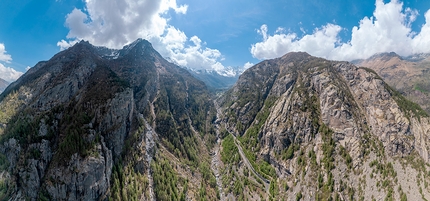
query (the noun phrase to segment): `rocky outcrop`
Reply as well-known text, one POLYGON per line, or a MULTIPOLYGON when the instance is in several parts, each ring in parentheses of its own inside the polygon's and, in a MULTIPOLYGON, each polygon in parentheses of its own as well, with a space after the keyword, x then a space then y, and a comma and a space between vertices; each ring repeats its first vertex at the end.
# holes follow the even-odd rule
POLYGON ((344 76, 349 78, 349 87, 355 99, 363 110, 362 112, 371 131, 375 135, 383 142, 390 154, 404 154, 408 155, 412 151, 414 142, 411 140, 406 140, 405 137, 411 135, 410 128, 412 125, 408 118, 407 114, 403 113, 401 109, 390 92, 383 80, 377 78, 375 74, 364 69, 360 69, 352 67, 347 68, 341 67, 340 69, 344 76), (394 149, 391 147, 395 144, 399 144, 402 148, 398 149, 394 149))
POLYGON ((112 99, 107 101, 106 106, 105 106, 96 111, 96 116, 100 118, 99 131, 101 133, 105 136, 107 144, 106 145, 116 158, 119 157, 122 152, 123 145, 128 133, 132 132, 131 131, 131 126, 133 119, 133 114, 136 112, 134 108, 134 99, 132 90, 129 89, 117 94, 116 93, 116 97, 112 99), (107 112, 103 112, 104 109, 107 112))
POLYGON ((45 188, 51 199, 56 200, 89 200, 106 199, 108 196, 108 190, 110 186, 110 176, 112 172, 113 161, 112 158, 112 153, 103 142, 96 146, 93 154, 84 158, 80 157, 77 153, 72 156, 66 166, 59 167, 50 169, 47 173, 48 177, 45 188))
POLYGON ((430 69, 429 63, 430 59, 429 54, 418 54, 407 57, 402 57, 393 52, 389 53, 383 53, 377 54, 365 60, 355 61, 356 65, 370 68, 380 75, 384 80, 386 82, 411 100, 417 103, 428 113, 430 113, 430 104, 429 100, 430 84, 427 78, 429 77, 430 69))
POLYGON ((8 160, 9 164, 9 170, 10 170, 14 169, 21 153, 21 147, 17 140, 13 138, 12 138, 5 142, 4 141, 4 146, 1 147, 1 150, 5 155, 8 160))
MULTIPOLYGON (((415 146, 413 140, 408 140, 403 137, 413 136, 412 130, 423 127, 412 123, 421 118, 417 116, 408 116, 397 102, 391 89, 375 73, 357 67, 347 62, 334 62, 312 57, 304 53, 291 53, 281 58, 259 64, 248 72, 244 73, 236 85, 227 95, 225 102, 235 102, 226 109, 236 114, 238 121, 245 125, 257 124, 256 113, 260 112, 264 101, 271 97, 276 99, 260 133, 262 142, 268 150, 273 150, 278 153, 288 147, 291 143, 312 141, 318 132, 318 121, 326 125, 335 132, 339 141, 343 144, 351 138, 359 138, 367 132, 371 132, 381 140, 389 152, 394 155, 399 154, 409 154, 415 146), (241 106, 240 101, 247 96, 240 93, 253 91, 260 94, 241 106), (272 72, 263 72, 269 69, 270 67, 272 72), (392 148, 396 143, 398 148, 392 148), (251 108, 257 108, 254 112, 251 108), (319 114, 311 114, 316 111, 319 114), (252 72, 252 76, 248 75, 252 72)), ((227 123, 231 117, 226 115, 227 123)))

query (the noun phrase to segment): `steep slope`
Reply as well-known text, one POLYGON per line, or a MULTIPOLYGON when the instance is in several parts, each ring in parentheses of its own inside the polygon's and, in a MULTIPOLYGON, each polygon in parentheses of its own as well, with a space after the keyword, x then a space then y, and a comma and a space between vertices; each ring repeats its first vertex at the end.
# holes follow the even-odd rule
POLYGON ((118 200, 129 199, 158 200, 178 200, 186 197, 193 199, 205 198, 210 200, 216 198, 217 190, 210 180, 215 178, 209 169, 209 149, 216 139, 211 123, 215 116, 214 108, 208 92, 204 84, 191 76, 187 71, 166 61, 154 50, 149 42, 140 39, 120 50, 113 50, 93 46, 83 41, 56 55, 48 61, 39 63, 6 89, 0 98, 0 156, 1 172, 0 199, 10 198, 18 200, 24 199, 35 200, 118 200))
POLYGON ((430 135, 430 125, 428 115, 416 104, 409 101, 387 85, 379 76, 369 69, 359 68, 347 62, 336 62, 310 56, 306 53, 290 53, 280 58, 264 61, 245 71, 232 89, 219 99, 223 116, 219 122, 223 136, 221 155, 223 160, 222 176, 226 194, 239 199, 258 200, 371 200, 376 199, 401 200, 423 200, 430 197, 429 155, 430 135))
POLYGON ((370 68, 380 75, 388 84, 396 89, 403 94, 409 99, 417 103, 430 114, 430 80, 428 79, 430 76, 430 56, 425 54, 418 55, 414 55, 404 58, 394 53, 384 53, 380 54, 377 54, 365 60, 357 61, 355 65, 370 68))
POLYGON ((0 78, 0 93, 2 93, 6 88, 9 84, 8 82, 0 78))

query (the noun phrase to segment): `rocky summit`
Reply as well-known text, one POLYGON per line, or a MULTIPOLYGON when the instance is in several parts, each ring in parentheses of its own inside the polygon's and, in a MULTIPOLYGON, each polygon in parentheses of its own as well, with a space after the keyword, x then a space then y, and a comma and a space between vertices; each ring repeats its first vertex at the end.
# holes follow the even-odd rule
POLYGON ((375 71, 346 62, 330 61, 300 52, 287 54, 280 58, 264 61, 246 70, 229 90, 218 96, 210 93, 204 83, 196 79, 186 70, 164 60, 146 40, 140 39, 118 50, 95 46, 83 41, 45 61, 40 62, 7 88, 0 96, 0 200, 349 200, 427 200, 430 196, 430 165, 429 161, 430 117, 418 104, 410 101, 384 81, 375 71))

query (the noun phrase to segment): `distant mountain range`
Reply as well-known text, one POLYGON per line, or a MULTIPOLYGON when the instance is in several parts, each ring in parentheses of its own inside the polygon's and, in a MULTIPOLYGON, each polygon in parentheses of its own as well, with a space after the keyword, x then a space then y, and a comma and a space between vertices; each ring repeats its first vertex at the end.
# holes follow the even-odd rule
POLYGON ((210 89, 221 90, 225 90, 233 86, 242 72, 244 71, 242 70, 232 70, 230 74, 220 74, 219 72, 212 70, 196 70, 188 69, 191 74, 198 79, 204 82, 210 89))
POLYGON ((8 82, 0 78, 0 93, 4 91, 9 84, 8 82))

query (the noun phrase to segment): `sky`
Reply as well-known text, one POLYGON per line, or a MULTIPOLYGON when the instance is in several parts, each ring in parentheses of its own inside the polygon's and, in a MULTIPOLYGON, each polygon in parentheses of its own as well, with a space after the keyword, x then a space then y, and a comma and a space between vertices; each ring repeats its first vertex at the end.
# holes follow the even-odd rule
POLYGON ((430 1, 426 0, 306 0, 273 0, 269 1, 241 0, 210 0, 204 1, 194 0, 21 0, 2 0, 0 7, 0 77, 10 82, 15 80, 39 61, 48 60, 57 53, 84 39, 95 45, 119 49, 139 38, 147 39, 160 54, 172 62, 185 67, 196 69, 204 69, 221 71, 233 67, 243 67, 248 68, 262 60, 276 58, 292 51, 306 51, 312 55, 333 60, 347 60, 364 59, 381 52, 395 52, 403 56, 419 53, 430 53, 430 1))

